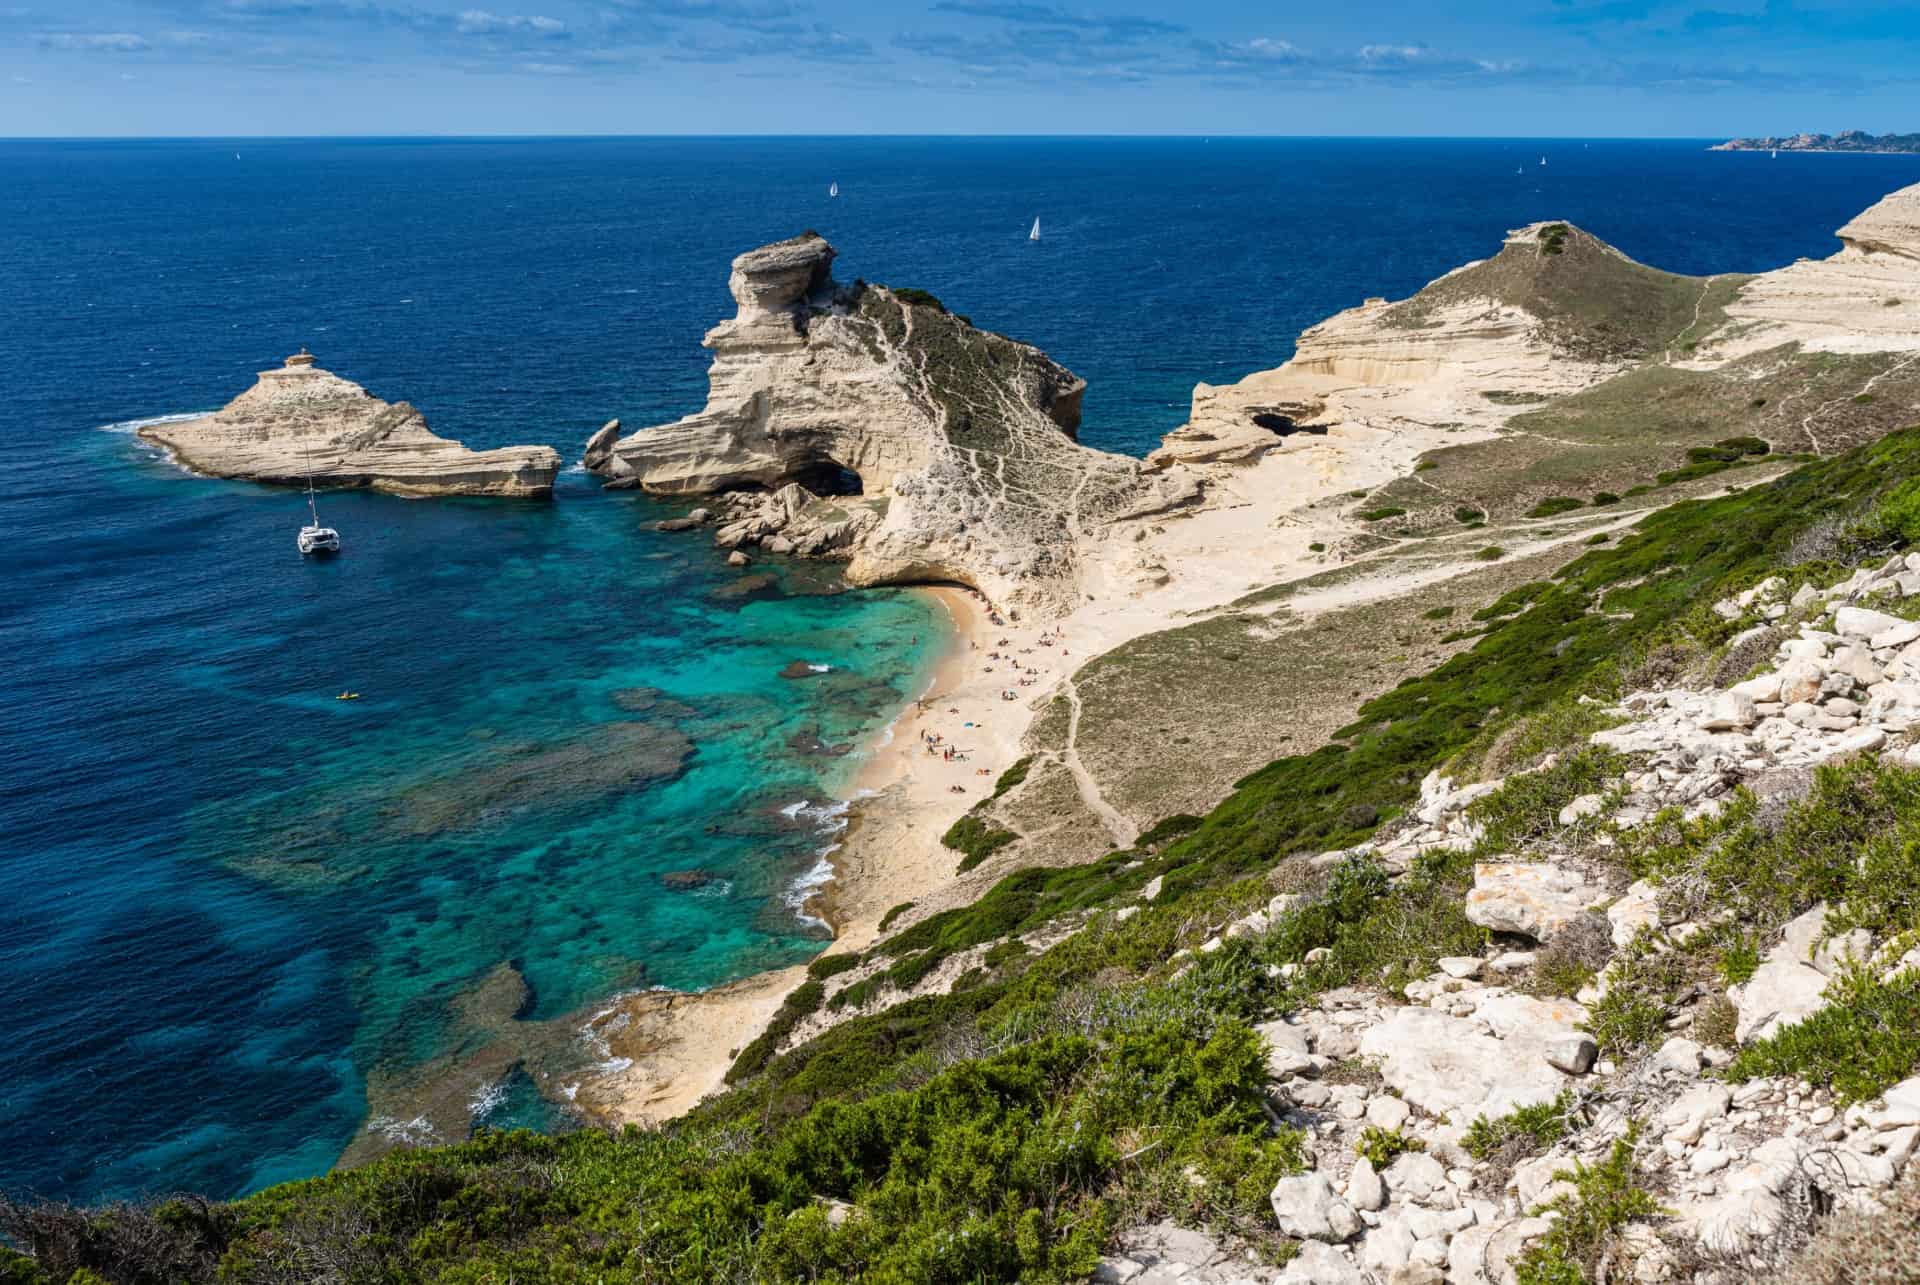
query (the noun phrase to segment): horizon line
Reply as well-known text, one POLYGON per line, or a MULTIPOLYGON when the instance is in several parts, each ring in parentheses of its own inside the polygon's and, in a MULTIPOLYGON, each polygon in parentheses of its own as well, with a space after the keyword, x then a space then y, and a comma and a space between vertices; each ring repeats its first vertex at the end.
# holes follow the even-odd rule
MULTIPOLYGON (((1104 140, 1355 141, 1521 142, 1690 142, 1733 141, 1726 135, 1510 134, 1367 134, 1195 132, 1071 133, 999 133, 841 132, 837 133, 751 132, 699 133, 591 132, 462 133, 442 132, 283 134, 220 134, 216 133, 0 135, 0 143, 121 142, 169 142, 444 141, 601 141, 624 140, 668 141, 735 140, 911 140, 1092 141, 1104 140)), ((1733 138, 1757 138, 1765 135, 1740 135, 1733 138)))

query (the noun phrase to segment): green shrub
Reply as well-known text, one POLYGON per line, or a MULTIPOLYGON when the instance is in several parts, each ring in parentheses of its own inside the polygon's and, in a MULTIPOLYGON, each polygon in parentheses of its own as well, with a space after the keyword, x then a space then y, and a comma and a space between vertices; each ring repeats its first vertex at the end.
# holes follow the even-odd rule
POLYGON ((990 802, 997 800, 1024 782, 1028 775, 1034 760, 1034 755, 1025 755, 1014 762, 997 778, 993 791, 988 800, 990 802))
POLYGON ((1599 792, 1623 772, 1627 763, 1621 755, 1603 746, 1588 745, 1563 757, 1551 767, 1510 776, 1500 788, 1468 804, 1467 817, 1484 828, 1483 846, 1489 850, 1507 850, 1559 830, 1558 813, 1580 795, 1599 792))
POLYGON ((1547 1234, 1532 1244, 1516 1263, 1516 1276, 1521 1285, 1558 1285, 1562 1282, 1585 1282, 1593 1276, 1603 1251, 1631 1220, 1653 1217, 1663 1212, 1651 1193, 1640 1183, 1633 1157, 1640 1130, 1636 1122, 1623 1138, 1616 1140, 1607 1158, 1591 1167, 1576 1162, 1573 1169, 1558 1171, 1555 1178, 1573 1183, 1574 1190, 1549 1201, 1542 1209, 1558 1215, 1547 1234))
POLYGON ((910 901, 896 904, 883 914, 878 926, 879 932, 884 932, 903 915, 914 908, 915 902, 910 901))
POLYGON ((1842 1104, 1868 1099, 1913 1073, 1920 1064, 1920 970, 1908 969, 1883 982, 1864 966, 1847 967, 1828 985, 1829 1006, 1744 1048, 1726 1069, 1727 1077, 1738 1082, 1761 1076, 1789 1076, 1830 1088, 1842 1104))
POLYGON ((945 314, 949 310, 934 294, 923 289, 908 287, 890 288, 895 298, 909 306, 921 306, 930 307, 945 314))
POLYGON ((741 1051, 723 1078, 730 1084, 742 1080, 762 1068, 802 1019, 818 1010, 825 996, 825 988, 820 980, 809 980, 792 991, 763 1031, 741 1051))
POLYGON ((1481 510, 1468 506, 1461 506, 1454 509, 1453 516, 1456 521, 1463 524, 1471 524, 1483 521, 1486 514, 1481 510))
POLYGON ((1505 556, 1506 551, 1498 546, 1488 546, 1475 552, 1473 556, 1476 560, 1488 562, 1499 560, 1505 556))
POLYGON ((1319 542, 1313 542, 1307 546, 1310 551, 1318 553, 1325 552, 1327 548, 1326 544, 1319 542))
POLYGON ((1357 1141, 1355 1149, 1358 1155, 1367 1159, 1378 1170, 1384 1170, 1402 1153, 1425 1151, 1425 1142, 1417 1137, 1404 1134, 1398 1129, 1389 1130, 1368 1124, 1363 1130, 1357 1141))
POLYGON ((1620 503, 1622 497, 1610 491, 1603 490, 1595 493, 1591 500, 1591 504, 1596 507, 1605 507, 1620 503))
POLYGON ((811 961, 808 966, 808 976, 816 980, 823 981, 858 967, 861 962, 861 956, 853 953, 824 954, 811 961))
POLYGON ((1383 506, 1360 511, 1357 515, 1359 520, 1371 523, 1405 515, 1406 511, 1403 507, 1391 506, 1383 506))
POLYGON ((1602 532, 1591 536, 1584 542, 1587 546, 1593 546, 1607 543, 1611 537, 1606 533, 1602 532))
MULTIPOLYGON (((1720 440, 1714 444, 1721 448, 1734 450, 1749 456, 1760 456, 1768 454, 1771 449, 1770 443, 1763 439, 1753 436, 1736 436, 1720 440)), ((1755 406, 1765 406, 1766 399, 1761 397, 1755 406)))
POLYGON ((1182 813, 1164 818, 1142 833, 1135 841, 1137 847, 1143 849, 1155 848, 1199 828, 1203 821, 1201 817, 1182 813))
POLYGON ((1526 515, 1530 518, 1544 518, 1575 510, 1583 506, 1584 502, 1576 498, 1563 496, 1552 496, 1539 501, 1526 515))
POLYGON ((1603 1055, 1622 1056, 1650 1049, 1666 1039, 1666 1022, 1692 981, 1687 960, 1680 952, 1658 949, 1645 931, 1611 961, 1607 993, 1590 1007, 1587 1027, 1603 1055))
POLYGON ((1471 618, 1476 621, 1490 620, 1519 613, 1535 600, 1553 587, 1551 582, 1542 581, 1521 585, 1509 591, 1493 603, 1473 613, 1471 618))
POLYGON ((1424 619, 1436 621, 1444 621, 1450 618, 1454 613, 1456 609, 1453 605, 1444 605, 1427 610, 1421 614, 1424 619))
POLYGON ((1461 1139, 1461 1146, 1476 1160, 1488 1160, 1499 1152, 1516 1152, 1515 1160, 1543 1153, 1568 1134, 1572 1126, 1573 1097, 1571 1091, 1564 1091, 1553 1102, 1519 1107, 1507 1115, 1491 1120, 1484 1115, 1477 1116, 1461 1139))
POLYGON ((965 873, 1002 848, 1016 841, 1019 835, 974 813, 970 812, 956 820, 942 836, 941 842, 944 846, 962 853, 963 857, 957 868, 959 873, 965 873))

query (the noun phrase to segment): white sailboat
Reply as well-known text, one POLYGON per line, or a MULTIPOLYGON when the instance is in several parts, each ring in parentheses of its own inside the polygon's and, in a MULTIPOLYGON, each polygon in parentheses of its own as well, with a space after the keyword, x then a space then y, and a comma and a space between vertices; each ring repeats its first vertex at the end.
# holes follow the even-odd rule
POLYGON ((1771 159, 1777 159, 1779 154, 1778 149, 1773 149, 1771 153, 1771 159))
POLYGON ((831 183, 828 194, 830 198, 837 198, 839 194, 839 187, 836 181, 831 183))
POLYGON ((1040 219, 1037 216, 1033 223, 1028 240, 1035 242, 1042 240, 1040 219))
POLYGON ((1539 161, 1539 165, 1544 167, 1548 164, 1546 156, 1542 156, 1539 161))
POLYGON ((307 493, 310 511, 310 523, 301 529, 297 538, 297 545, 301 555, 307 555, 338 552, 340 548, 340 538, 336 529, 319 525, 309 454, 308 463, 308 482, 307 493))

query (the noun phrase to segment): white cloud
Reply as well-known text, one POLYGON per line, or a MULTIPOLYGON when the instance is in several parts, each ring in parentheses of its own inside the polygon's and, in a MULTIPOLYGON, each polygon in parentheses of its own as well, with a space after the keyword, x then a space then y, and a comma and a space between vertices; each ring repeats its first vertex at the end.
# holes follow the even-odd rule
POLYGON ((60 49, 83 50, 106 50, 124 52, 134 52, 149 49, 149 41, 135 33, 46 33, 39 38, 43 46, 60 49))
POLYGON ((566 32, 565 23, 548 16, 498 15, 485 10, 469 9, 457 15, 456 26, 460 32, 468 34, 490 34, 523 33, 547 36, 559 36, 566 32))

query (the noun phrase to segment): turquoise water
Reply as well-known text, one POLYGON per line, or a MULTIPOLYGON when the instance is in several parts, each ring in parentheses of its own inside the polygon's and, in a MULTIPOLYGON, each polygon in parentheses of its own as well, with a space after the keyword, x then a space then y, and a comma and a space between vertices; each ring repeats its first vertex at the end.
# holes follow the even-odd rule
MULTIPOLYGON (((611 415, 638 427, 698 409, 705 391, 704 329, 732 312, 724 281, 733 254, 813 225, 841 249, 840 275, 928 288, 982 324, 1039 343, 1089 381, 1083 440, 1138 454, 1183 420, 1192 386, 1279 364, 1300 329, 1369 295, 1404 296, 1532 219, 1570 218, 1648 262, 1690 272, 1757 270, 1836 249, 1829 230, 1920 173, 1920 158, 1706 153, 1695 143, 1347 140, 595 139, 0 144, 0 920, 0 1189, 85 1199, 188 1188, 223 1196, 327 1169, 388 1094, 440 1066, 503 1068, 498 1044, 639 986, 698 987, 809 956, 825 938, 794 909, 794 885, 815 870, 853 761, 816 751, 870 738, 926 678, 937 633, 935 609, 908 593, 831 594, 832 572, 792 567, 748 597, 705 539, 647 530, 676 508, 565 476, 554 503, 411 501, 355 493, 321 497, 347 548, 333 563, 302 562, 292 544, 305 507, 297 494, 186 477, 109 424, 216 408, 304 343, 332 370, 423 409, 437 431, 477 446, 550 441, 569 455, 611 415), (807 679, 778 676, 794 660, 831 667, 807 679)), ((564 1123, 524 1075, 480 1104, 487 1122, 564 1123)))
MULTIPOLYGON (((811 956, 827 935, 797 910, 860 756, 831 752, 867 744, 929 676, 944 615, 910 591, 831 595, 832 572, 803 570, 757 588, 696 537, 653 534, 644 524, 673 510, 569 476, 556 503, 415 502, 353 492, 322 495, 322 515, 345 533, 347 552, 331 563, 302 562, 291 545, 304 503, 297 495, 186 477, 126 432, 91 432, 74 443, 99 480, 44 570, 60 586, 7 621, 53 648, 23 693, 37 735, 67 738, 67 757, 14 763, 7 786, 36 800, 12 835, 33 854, 40 877, 10 882, 25 931, 5 947, 12 978, 28 982, 0 1102, 8 1129, 38 1145, 4 1150, 7 1180, 41 1190, 246 1189, 327 1169, 365 1117, 367 1076, 397 1074, 474 1044, 455 1006, 500 964, 512 964, 530 990, 516 1017, 536 1023, 636 986, 694 989, 811 956), (687 870, 700 886, 671 891, 660 876, 687 870), (129 573, 108 579, 99 563, 118 559, 129 573), (780 676, 796 660, 826 672, 780 676)), ((482 1113, 486 1123, 556 1123, 525 1083, 482 1113)))

